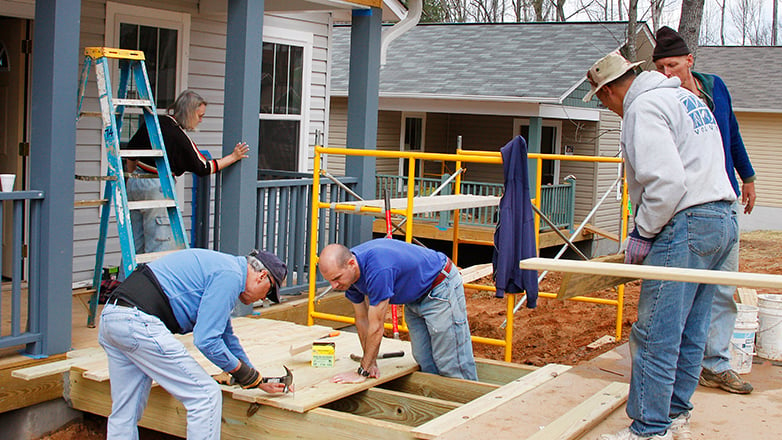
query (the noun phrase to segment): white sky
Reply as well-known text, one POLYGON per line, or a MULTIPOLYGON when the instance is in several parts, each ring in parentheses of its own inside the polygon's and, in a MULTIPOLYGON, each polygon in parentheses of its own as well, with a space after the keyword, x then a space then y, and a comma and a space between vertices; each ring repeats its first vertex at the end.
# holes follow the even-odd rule
MULTIPOLYGON (((719 44, 719 9, 717 5, 717 0, 705 0, 704 15, 704 23, 702 27, 702 34, 707 31, 712 36, 710 44, 719 44)), ((741 36, 731 17, 730 10, 742 0, 725 0, 728 4, 726 14, 725 34, 726 40, 726 45, 734 45, 741 44, 741 36)), ((677 29, 681 6, 681 0, 667 0, 664 9, 661 24, 677 29)), ((767 29, 770 45, 770 32, 772 17, 773 0, 744 0, 758 5, 759 12, 756 16, 767 29)), ((649 16, 649 0, 639 0, 639 20, 646 20, 651 28, 651 20, 649 16)), ((569 0, 569 10, 574 11, 578 5, 589 0, 569 0)), ((583 13, 569 19, 569 21, 588 20, 583 13)), ((778 29, 779 38, 782 38, 782 29, 778 29)), ((782 9, 782 3, 777 6, 782 9)), ((622 17, 626 19, 626 14, 622 17)), ((622 2, 626 4, 626 0, 622 2)))

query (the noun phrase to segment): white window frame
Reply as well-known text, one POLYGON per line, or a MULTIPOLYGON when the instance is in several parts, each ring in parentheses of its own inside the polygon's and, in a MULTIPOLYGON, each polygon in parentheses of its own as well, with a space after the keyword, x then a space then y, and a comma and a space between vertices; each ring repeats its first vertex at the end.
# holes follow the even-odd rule
MULTIPOLYGON (((176 68, 177 72, 174 97, 187 88, 191 19, 190 14, 111 2, 106 2, 105 45, 109 47, 119 47, 119 30, 121 22, 162 28, 175 29, 178 35, 176 68)), ((184 183, 185 179, 176 179, 176 186, 177 199, 181 201, 179 209, 184 209, 185 191, 184 183)), ((104 141, 101 139, 101 173, 105 175, 108 167, 104 141)), ((116 93, 119 72, 113 68, 111 73, 112 93, 116 93)), ((157 108, 158 115, 166 114, 166 109, 157 108)))
MULTIPOLYGON (((543 120, 541 125, 544 127, 552 127, 556 128, 556 132, 554 150, 553 154, 562 154, 562 121, 554 120, 543 120)), ((526 118, 514 118, 513 123, 513 130, 514 136, 521 134, 520 130, 522 126, 530 126, 530 119, 526 118)), ((561 161, 554 161, 554 183, 559 184, 560 166, 561 161)))
POLYGON ((310 123, 309 115, 311 92, 312 60, 313 54, 314 34, 306 32, 264 25, 263 30, 263 43, 272 43, 303 47, 302 74, 302 98, 300 115, 287 115, 263 113, 259 113, 259 120, 279 120, 300 121, 298 153, 297 172, 308 172, 308 136, 310 123))
MULTIPOLYGON (((427 120, 426 116, 427 112, 401 112, 400 137, 399 149, 401 152, 410 151, 405 149, 406 119, 409 118, 418 118, 422 119, 421 136, 421 152, 425 152, 426 145, 425 141, 426 137, 426 124, 427 120)), ((407 171, 404 168, 404 159, 400 159, 398 164, 399 176, 404 176, 407 171)), ((422 163, 419 169, 419 175, 414 177, 418 178, 422 177, 424 172, 424 166, 422 163)))

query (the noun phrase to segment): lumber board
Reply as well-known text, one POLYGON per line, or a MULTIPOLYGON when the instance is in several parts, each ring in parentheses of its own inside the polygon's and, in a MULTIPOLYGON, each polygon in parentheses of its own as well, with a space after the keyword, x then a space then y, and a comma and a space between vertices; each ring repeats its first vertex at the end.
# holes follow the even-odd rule
MULTIPOLYGON (((246 390, 236 386, 223 386, 223 390, 236 400, 251 402, 297 412, 304 412, 342 398, 370 388, 385 381, 389 381, 417 370, 418 364, 413 360, 409 342, 385 338, 380 346, 382 351, 405 351, 405 357, 379 360, 381 378, 368 380, 359 384, 335 384, 330 381, 335 374, 356 370, 358 364, 350 359, 350 353, 361 354, 361 345, 356 333, 344 332, 324 340, 334 342, 336 346, 334 368, 315 368, 311 366, 311 351, 290 356, 289 346, 310 343, 333 331, 329 326, 303 326, 288 322, 265 319, 237 318, 232 321, 234 332, 239 338, 245 351, 255 367, 264 376, 284 376, 283 364, 291 369, 294 376, 295 392, 282 395, 270 395, 259 389, 246 390)), ((87 357, 73 363, 71 367, 80 367, 84 379, 100 382, 110 381, 108 366, 105 359, 87 357)), ((194 345, 191 334, 176 336, 201 367, 209 374, 217 374, 221 370, 209 361, 194 345)))
MULTIPOLYGON (((232 400, 229 393, 223 391, 223 401, 221 431, 221 438, 225 440, 245 440, 257 438, 316 438, 350 440, 362 440, 376 438, 395 440, 412 439, 409 427, 400 424, 373 419, 323 408, 316 408, 306 413, 297 413, 263 405, 253 416, 246 416, 250 403, 232 400)), ((182 404, 159 386, 151 389, 146 410, 139 422, 139 426, 184 438, 186 434, 186 410, 182 404)), ((83 377, 84 370, 74 367, 69 375, 68 399, 74 409, 107 417, 111 411, 110 386, 108 382, 96 382, 83 377)))
POLYGON ((629 384, 613 382, 600 391, 549 424, 535 434, 528 438, 528 440, 575 440, 593 428, 624 403, 627 399, 629 392, 629 384))
POLYGON ((416 438, 427 439, 432 439, 449 431, 456 429, 473 418, 490 411, 518 396, 533 389, 541 384, 553 379, 572 367, 556 364, 548 364, 540 369, 482 396, 438 418, 411 430, 416 438))
POLYGON ((325 408, 367 417, 377 420, 383 420, 402 424, 408 426, 417 426, 427 422, 460 406, 458 403, 408 394, 400 392, 378 388, 372 388, 327 404, 325 408))
POLYGON ((744 287, 782 289, 782 275, 755 273, 679 268, 585 261, 563 260, 557 260, 545 258, 531 258, 520 261, 521 269, 546 270, 564 272, 591 274, 599 274, 623 277, 635 277, 643 279, 650 279, 711 284, 734 285, 744 287))
POLYGON ((583 229, 586 231, 596 235, 598 235, 616 242, 619 242, 620 240, 618 235, 599 227, 591 224, 585 224, 583 229))
POLYGON ((529 366, 520 364, 514 364, 502 361, 482 358, 475 358, 478 377, 480 382, 500 385, 504 385, 510 382, 528 374, 538 369, 538 367, 529 366))
POLYGON ((753 289, 739 287, 737 290, 737 294, 740 303, 745 305, 758 307, 758 299, 757 292, 753 289))
MULTIPOLYGON (((459 194, 457 195, 441 195, 430 197, 426 196, 413 198, 413 214, 426 213, 483 207, 498 206, 501 197, 497 196, 483 196, 467 194, 459 194)), ((331 203, 331 208, 335 209, 337 205, 344 207, 352 207, 356 214, 363 214, 377 216, 383 216, 384 212, 362 212, 359 208, 366 207, 375 207, 384 210, 385 206, 385 201, 381 199, 371 200, 331 203)), ((392 198, 390 201, 391 210, 407 210, 408 198, 392 198)))
MULTIPOLYGON (((564 273, 556 299, 564 300, 577 296, 585 295, 605 289, 612 288, 618 285, 633 281, 639 279, 636 277, 624 277, 608 276, 601 274, 564 273)), ((624 254, 615 254, 600 257, 590 260, 595 262, 624 263, 624 254)))
POLYGON ((106 361, 106 357, 105 353, 102 349, 94 348, 79 350, 79 352, 74 354, 68 353, 66 359, 52 362, 47 362, 32 366, 14 370, 11 374, 12 377, 28 381, 39 378, 63 373, 69 370, 73 365, 86 363, 92 361, 106 361))
POLYGON ((62 397, 63 387, 63 380, 62 375, 52 375, 26 381, 12 376, 13 371, 28 366, 34 366, 63 359, 65 355, 56 355, 46 359, 32 359, 28 357, 16 356, 11 359, 7 359, 0 368, 0 413, 30 406, 62 397))
POLYGON ((466 403, 472 400, 480 397, 499 388, 498 385, 491 384, 460 379, 450 378, 432 374, 419 372, 415 372, 392 381, 378 385, 379 387, 422 396, 460 403, 466 403))
POLYGON ((461 275, 464 283, 470 283, 493 273, 493 263, 486 263, 468 267, 460 270, 461 275))

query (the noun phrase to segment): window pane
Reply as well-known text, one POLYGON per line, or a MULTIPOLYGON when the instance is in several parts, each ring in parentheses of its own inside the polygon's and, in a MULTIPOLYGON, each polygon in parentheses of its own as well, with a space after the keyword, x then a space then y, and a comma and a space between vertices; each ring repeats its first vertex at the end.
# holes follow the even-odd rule
POLYGON ((261 95, 261 104, 260 113, 272 113, 272 105, 274 94, 274 43, 263 43, 262 62, 261 95))
POLYGON ((291 46, 290 55, 290 83, 288 88, 289 92, 288 105, 288 114, 301 114, 303 66, 303 47, 295 46, 291 46))
POLYGON ((260 120, 259 141, 260 148, 258 169, 267 169, 289 171, 298 171, 297 166, 298 162, 299 128, 300 121, 260 120))
POLYGON ((154 98, 157 88, 157 75, 156 75, 158 67, 157 57, 158 53, 158 28, 147 26, 139 26, 139 45, 138 49, 143 51, 145 55, 145 63, 154 98))
POLYGON ((286 45, 276 45, 275 58, 275 87, 274 106, 273 113, 278 114, 287 114, 288 82, 289 84, 289 51, 290 47, 286 45))
POLYGON ((177 30, 160 28, 159 33, 158 69, 157 76, 156 105, 160 108, 166 108, 173 104, 175 97, 176 84, 177 40, 177 30))
POLYGON ((138 26, 136 25, 121 23, 120 25, 119 48, 132 50, 136 50, 138 47, 138 26))

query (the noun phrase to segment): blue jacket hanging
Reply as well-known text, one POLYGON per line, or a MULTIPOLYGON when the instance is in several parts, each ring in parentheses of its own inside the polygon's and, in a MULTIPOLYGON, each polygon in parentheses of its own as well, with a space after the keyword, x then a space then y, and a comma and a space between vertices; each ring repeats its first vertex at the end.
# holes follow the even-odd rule
POLYGON ((493 267, 497 297, 504 297, 504 292, 519 293, 526 291, 528 308, 535 308, 538 295, 537 271, 519 269, 519 260, 537 256, 534 227, 534 216, 529 195, 529 177, 527 163, 527 145, 523 137, 518 136, 500 149, 503 161, 504 177, 504 194, 499 205, 499 217, 494 237, 493 267))

